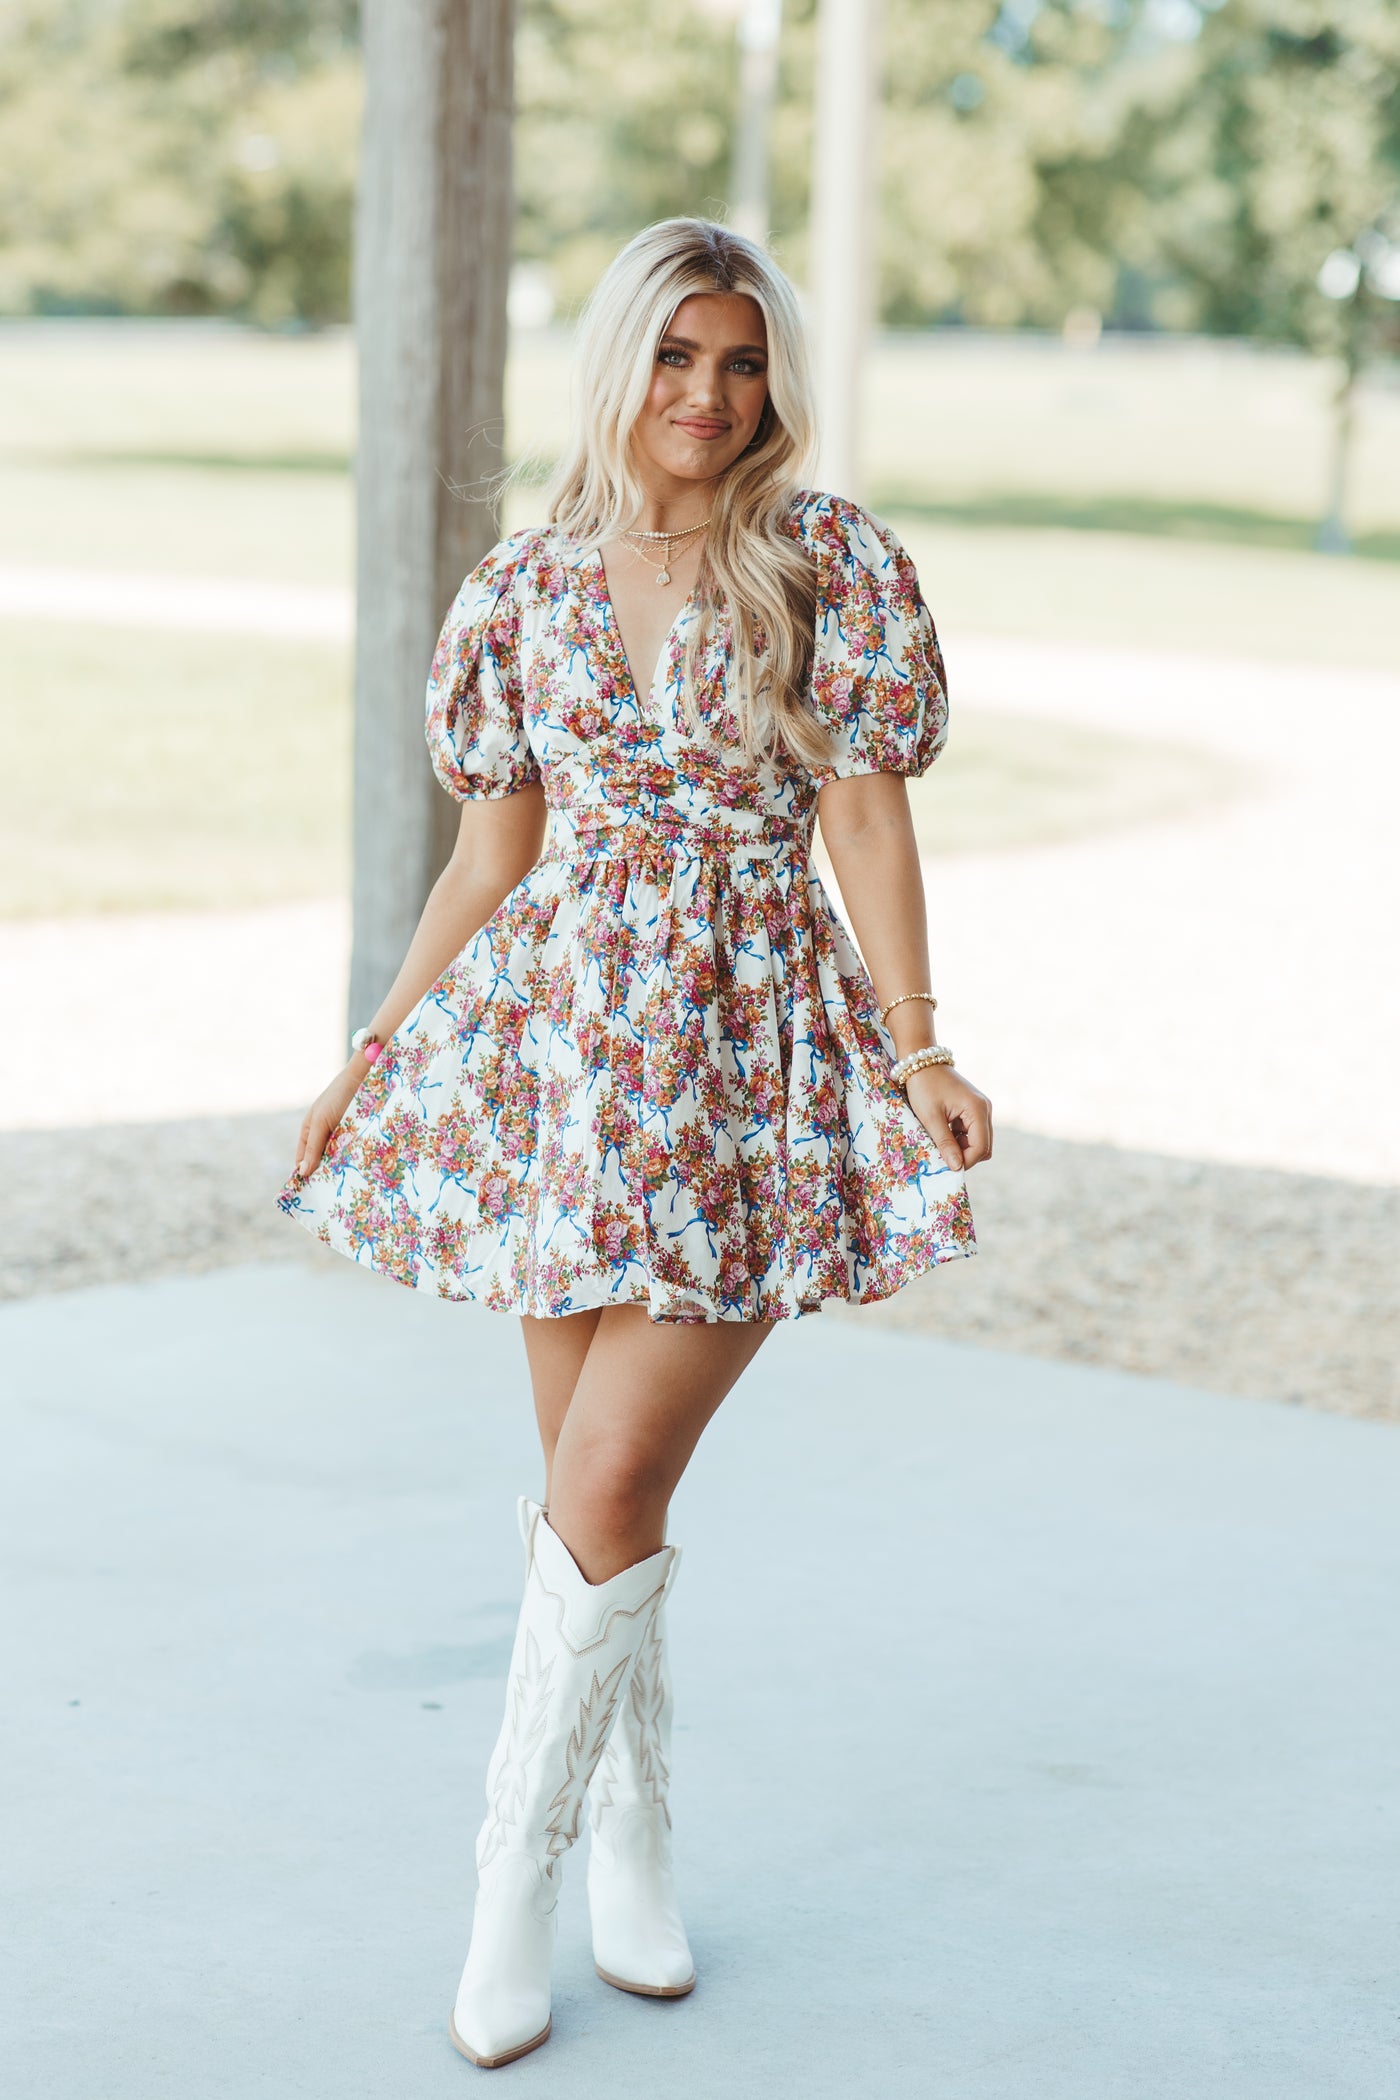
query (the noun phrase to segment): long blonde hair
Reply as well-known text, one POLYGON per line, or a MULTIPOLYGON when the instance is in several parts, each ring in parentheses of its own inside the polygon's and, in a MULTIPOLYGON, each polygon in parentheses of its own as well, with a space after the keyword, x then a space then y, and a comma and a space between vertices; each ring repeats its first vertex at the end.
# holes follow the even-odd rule
POLYGON ((696 670, 716 617, 727 610, 732 639, 728 694, 746 756, 756 762, 788 753, 817 763, 830 756, 829 742, 808 702, 816 609, 815 567, 788 527, 791 497, 811 464, 816 426, 801 315, 792 284, 755 243, 714 221, 680 216, 648 226, 627 243, 598 281, 582 312, 577 350, 571 435, 546 497, 549 522, 577 541, 605 538, 636 527, 644 511, 644 490, 631 459, 630 436, 645 404, 661 336, 682 300, 695 293, 731 293, 751 296, 763 312, 767 332, 768 398, 754 440, 718 480, 697 592, 701 617, 690 625, 683 666, 685 704, 693 726, 696 670))

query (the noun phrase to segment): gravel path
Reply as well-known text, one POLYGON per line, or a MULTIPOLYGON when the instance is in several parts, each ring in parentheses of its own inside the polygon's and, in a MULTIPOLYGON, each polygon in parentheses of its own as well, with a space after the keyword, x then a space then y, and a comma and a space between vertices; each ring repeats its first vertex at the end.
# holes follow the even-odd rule
MULTIPOLYGON (((1393 1286, 1400 1260, 1400 1189, 1180 1160, 1003 1131, 994 1163, 972 1177, 982 1251, 976 1259, 922 1279, 883 1307, 836 1315, 912 1327, 976 1344, 1166 1376, 1196 1386, 1400 1421, 1400 1309, 1393 1286)), ((7 1194, 0 1225, 0 1296, 11 1297, 261 1259, 339 1262, 276 1212, 271 1201, 290 1160, 297 1116, 288 1113, 0 1135, 0 1171, 7 1194)))
POLYGON ((1400 973, 1389 967, 1400 863, 1393 785, 1400 767, 1400 679, 1381 674, 966 640, 952 658, 953 716, 986 704, 1119 733, 1179 737, 1245 768, 1252 784, 1239 799, 1178 821, 1039 848, 941 859, 926 866, 940 1021, 964 1068, 990 1093, 1004 1122, 1050 1136, 1372 1183, 1400 1182, 1400 973))

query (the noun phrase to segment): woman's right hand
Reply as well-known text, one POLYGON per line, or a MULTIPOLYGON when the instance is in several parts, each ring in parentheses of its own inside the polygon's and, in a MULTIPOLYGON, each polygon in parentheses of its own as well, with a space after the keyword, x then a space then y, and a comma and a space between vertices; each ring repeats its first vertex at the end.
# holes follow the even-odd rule
POLYGON ((358 1052, 345 1068, 317 1098, 303 1119, 298 1142, 294 1178, 305 1178, 319 1165, 332 1132, 337 1128, 347 1109, 370 1069, 358 1052))

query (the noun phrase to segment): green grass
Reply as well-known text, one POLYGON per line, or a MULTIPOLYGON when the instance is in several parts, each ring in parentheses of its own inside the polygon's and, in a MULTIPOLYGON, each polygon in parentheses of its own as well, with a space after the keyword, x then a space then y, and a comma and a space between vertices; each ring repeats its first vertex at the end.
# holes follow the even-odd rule
MULTIPOLYGON (((1067 530, 1311 551, 1316 549, 1317 527, 1315 518, 1286 517, 1239 505, 1112 494, 1076 497, 1047 493, 1001 493, 939 501, 894 483, 871 490, 871 506, 879 513, 898 511, 905 516, 977 527, 1007 527, 1017 530, 1067 530)), ((1364 559, 1400 561, 1400 529, 1355 534, 1351 552, 1364 559)))
MULTIPOLYGON (((1293 352, 1243 344, 1144 338, 1108 339, 1094 352, 1068 352, 1055 342, 1024 336, 963 336, 951 330, 937 337, 885 338, 869 363, 864 404, 864 451, 869 489, 902 487, 926 501, 957 504, 1041 498, 1098 505, 1114 499, 1315 521, 1325 512, 1331 454, 1333 367, 1293 352)), ((1362 534, 1400 531, 1400 391, 1394 364, 1376 368, 1360 388, 1352 462, 1352 524, 1362 534)))
POLYGON ((325 645, 101 630, 75 622, 71 625, 9 624, 3 629, 6 669, 0 718, 6 765, 0 772, 0 917, 250 904, 342 893, 348 881, 350 719, 348 653, 325 645))
MULTIPOLYGON (((1064 531, 1026 531, 940 524, 892 511, 886 515, 905 540, 948 649, 950 678, 956 701, 958 636, 966 632, 1070 643, 1400 671, 1400 575, 1393 566, 1292 551, 1064 531)), ((1154 724, 1156 734, 1170 734, 1170 723, 1154 724)))
POLYGON ((1247 774, 1213 753, 1149 738, 1127 737, 980 708, 955 716, 947 748, 925 776, 908 784, 915 828, 923 852, 934 855, 1004 850, 1049 844, 1179 818, 1226 800, 1247 786, 1247 774))
POLYGON ((192 466, 64 466, 0 460, 0 562, 274 581, 305 585, 348 585, 352 572, 353 520, 351 484, 347 475, 230 471, 192 466))
POLYGON ((0 325, 0 453, 12 458, 104 455, 261 458, 348 457, 352 445, 355 373, 352 339, 345 329, 298 337, 274 336, 215 323, 14 321, 0 325))
MULTIPOLYGON (((0 719, 8 763, 0 780, 0 917, 247 905, 344 893, 348 878, 350 708, 346 655, 323 646, 24 625, 5 629, 10 669, 0 719)), ((1170 816, 1232 791, 1237 779, 1217 761, 1182 748, 978 710, 960 717, 946 754, 911 792, 921 844, 932 853, 1014 848, 1170 816)))
MULTIPOLYGON (((958 638, 969 633, 1400 670, 1400 391, 1383 372, 1367 385, 1360 405, 1354 509, 1365 559, 1341 560, 1308 551, 1326 480, 1330 373, 1306 359, 1226 345, 1123 343, 1075 357, 1044 341, 948 336, 883 340, 870 361, 865 406, 868 499, 906 538, 947 646, 955 723, 948 753, 913 792, 921 838, 930 852, 1005 849, 1172 817, 1239 790, 1242 781, 1218 760, 1174 744, 1170 720, 1144 724, 1144 737, 1114 737, 1015 715, 958 708, 958 638)), ((348 652, 320 644, 95 629, 78 598, 66 624, 0 623, 0 915, 239 904, 342 893, 347 879, 350 724, 348 652)), ((352 569, 353 346, 345 333, 289 340, 210 325, 0 324, 0 563, 346 585, 352 569)), ((512 448, 558 450, 568 391, 567 344, 550 334, 517 341, 507 379, 512 448)), ((512 495, 506 530, 538 516, 538 497, 525 488, 512 495)))
POLYGON ((351 470, 350 453, 338 449, 318 451, 289 449, 263 452, 111 446, 76 451, 28 452, 29 463, 44 468, 71 468, 120 469, 149 467, 212 470, 254 474, 307 473, 343 476, 351 470))

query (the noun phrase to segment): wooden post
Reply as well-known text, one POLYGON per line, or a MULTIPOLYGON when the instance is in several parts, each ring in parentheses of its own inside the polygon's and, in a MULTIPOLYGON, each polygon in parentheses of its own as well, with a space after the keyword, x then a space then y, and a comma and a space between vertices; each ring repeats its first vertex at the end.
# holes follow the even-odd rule
POLYGON ((498 536, 494 510, 460 495, 501 463, 507 292, 512 238, 511 151, 514 0, 364 0, 366 99, 356 225, 354 298, 359 371, 356 588, 353 941, 349 1025, 366 1022, 398 970, 426 896, 450 850, 458 813, 431 773, 423 736, 423 695, 434 641, 457 586, 498 536))
POLYGON ((822 488, 857 501, 860 494, 859 389, 875 301, 875 119, 878 35, 877 0, 819 0, 808 276, 813 301, 812 345, 820 431, 819 481, 822 488))

